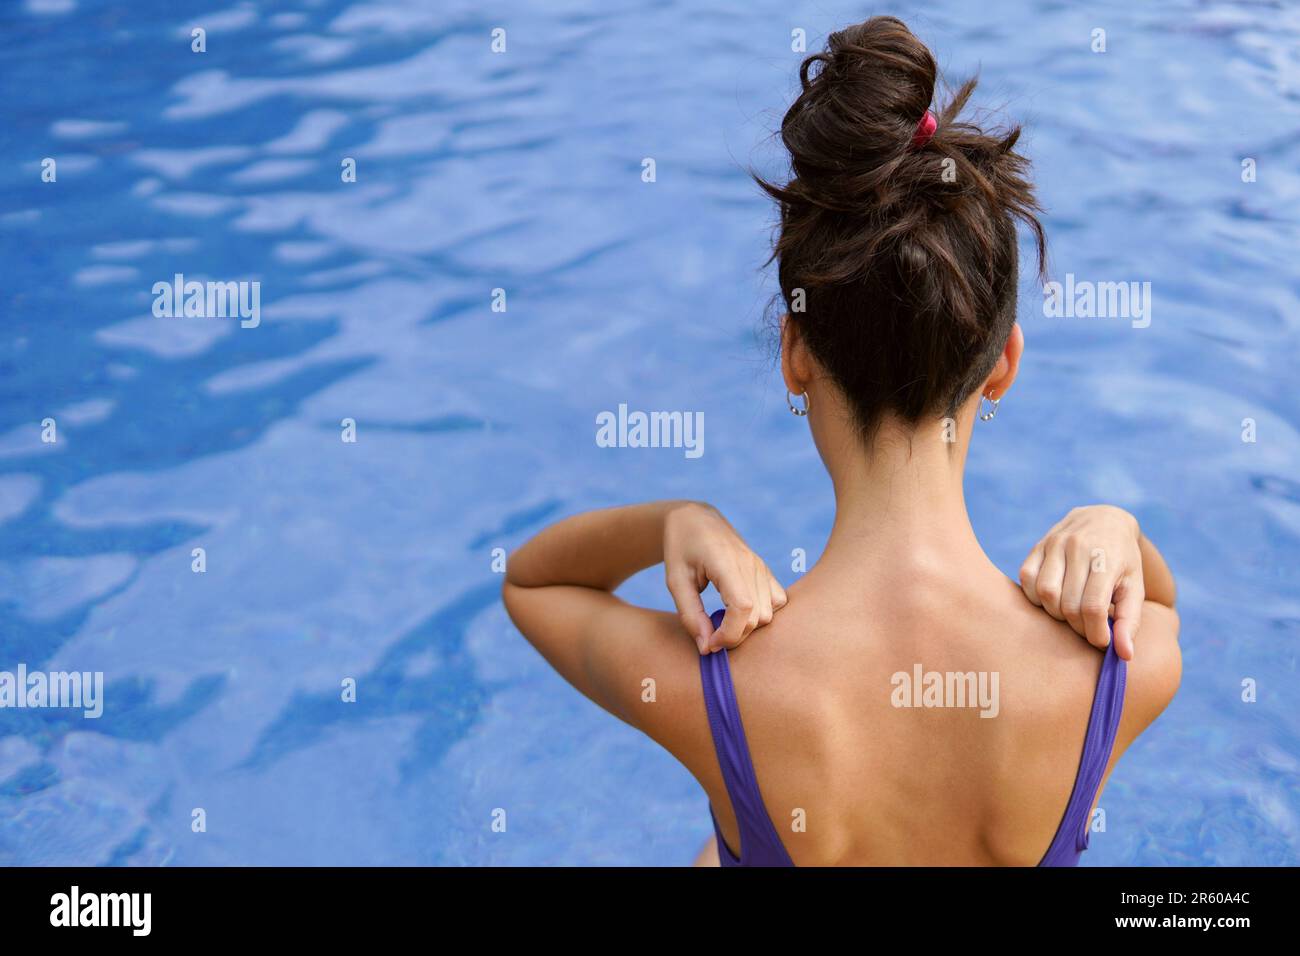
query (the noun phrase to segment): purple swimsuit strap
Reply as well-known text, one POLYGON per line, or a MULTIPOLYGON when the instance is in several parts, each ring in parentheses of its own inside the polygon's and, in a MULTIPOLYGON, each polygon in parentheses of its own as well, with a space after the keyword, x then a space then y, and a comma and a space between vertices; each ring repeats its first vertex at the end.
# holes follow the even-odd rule
MULTIPOLYGON (((726 844, 714 818, 720 860, 723 866, 794 866, 766 810, 753 766, 731 677, 728 653, 726 649, 700 657, 700 669, 707 714, 725 786, 736 816, 740 840, 739 859, 726 844)), ((713 627, 720 626, 724 611, 718 610, 712 616, 713 627)))

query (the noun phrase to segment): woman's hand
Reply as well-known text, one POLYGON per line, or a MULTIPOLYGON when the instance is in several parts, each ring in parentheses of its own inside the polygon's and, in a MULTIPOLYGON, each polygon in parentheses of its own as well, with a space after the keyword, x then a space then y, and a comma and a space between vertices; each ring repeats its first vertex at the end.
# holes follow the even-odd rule
POLYGON ((737 646, 756 629, 770 622, 774 613, 786 604, 787 598, 784 590, 761 559, 751 551, 735 530, 715 508, 701 503, 686 503, 673 508, 664 521, 663 551, 666 581, 684 627, 695 639, 701 655, 737 646), (723 623, 716 633, 699 595, 711 582, 721 596, 726 608, 723 623))
POLYGON ((1103 504, 1072 509, 1031 551, 1020 569, 1020 582, 1026 596, 1056 619, 1065 621, 1097 648, 1106 648, 1110 638, 1107 620, 1113 605, 1115 651, 1123 660, 1131 660, 1145 595, 1139 528, 1136 517, 1119 508, 1103 504))

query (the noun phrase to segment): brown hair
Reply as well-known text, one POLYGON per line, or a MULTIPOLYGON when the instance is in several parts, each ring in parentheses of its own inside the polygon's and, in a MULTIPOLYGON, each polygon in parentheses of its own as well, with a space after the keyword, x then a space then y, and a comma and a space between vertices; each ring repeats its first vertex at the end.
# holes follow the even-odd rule
POLYGON ((1015 321, 1018 268, 1016 218, 1028 225, 1037 240, 1039 275, 1045 274, 1045 240, 1025 158, 1013 152, 1021 128, 989 132, 958 118, 976 84, 967 80, 937 114, 937 130, 925 144, 913 147, 913 137, 933 98, 937 69, 930 51, 900 20, 882 15, 830 35, 825 50, 805 58, 800 71, 801 91, 782 121, 781 136, 791 158, 792 176, 784 186, 754 178, 780 204, 780 231, 773 252, 785 305, 812 352, 849 399, 865 438, 870 438, 888 412, 913 425, 929 414, 952 414, 992 370, 1015 321), (796 312, 797 290, 802 290, 804 309, 796 312))

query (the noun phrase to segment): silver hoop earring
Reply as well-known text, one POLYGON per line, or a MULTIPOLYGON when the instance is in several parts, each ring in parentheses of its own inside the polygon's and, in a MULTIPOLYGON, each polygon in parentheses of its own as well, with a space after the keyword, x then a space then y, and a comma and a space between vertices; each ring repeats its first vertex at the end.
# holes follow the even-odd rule
POLYGON ((1000 399, 993 399, 988 396, 982 396, 980 407, 983 410, 985 401, 989 403, 989 410, 980 412, 979 417, 981 421, 991 421, 995 416, 999 407, 1000 399))
POLYGON ((787 404, 789 409, 792 414, 798 417, 803 417, 808 414, 809 404, 809 398, 806 392, 801 393, 804 405, 801 409, 793 403, 791 391, 787 390, 787 404))

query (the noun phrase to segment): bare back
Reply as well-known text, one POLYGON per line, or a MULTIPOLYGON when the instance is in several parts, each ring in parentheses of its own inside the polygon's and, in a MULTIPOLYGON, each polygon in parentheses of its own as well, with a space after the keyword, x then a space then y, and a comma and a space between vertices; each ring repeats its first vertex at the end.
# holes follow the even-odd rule
MULTIPOLYGON (((798 865, 1035 865, 1053 839, 1073 787, 1103 654, 1026 600, 1017 586, 999 575, 964 581, 936 573, 928 582, 912 571, 902 580, 887 572, 844 581, 812 574, 790 590, 790 604, 762 632, 729 654, 736 693, 763 800, 789 855, 798 865), (981 688, 973 696, 921 692, 937 671, 940 688, 981 688)), ((738 849, 738 829, 724 785, 702 778, 727 844, 738 849)), ((1114 761, 1141 728, 1129 721, 1111 753, 1114 761)))

